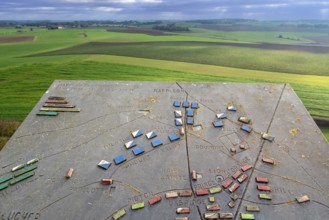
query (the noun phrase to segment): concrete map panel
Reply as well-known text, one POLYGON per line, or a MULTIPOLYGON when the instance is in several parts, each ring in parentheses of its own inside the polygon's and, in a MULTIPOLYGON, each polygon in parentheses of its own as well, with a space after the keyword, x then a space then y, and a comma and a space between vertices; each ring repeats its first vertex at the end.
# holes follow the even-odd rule
POLYGON ((169 219, 329 219, 329 145, 303 105, 290 86, 285 84, 185 83, 86 81, 55 81, 0 153, 0 219, 169 219))

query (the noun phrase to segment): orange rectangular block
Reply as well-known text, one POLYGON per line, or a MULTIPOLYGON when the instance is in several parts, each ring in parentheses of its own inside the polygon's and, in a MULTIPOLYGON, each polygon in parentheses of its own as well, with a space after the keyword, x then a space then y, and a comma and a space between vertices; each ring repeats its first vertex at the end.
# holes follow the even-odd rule
POLYGON ((179 196, 182 197, 191 197, 192 195, 192 191, 181 191, 183 192, 179 192, 179 196))
POLYGON ((73 176, 74 169, 73 168, 69 168, 69 169, 66 174, 67 179, 68 178, 71 178, 72 174, 73 176))
POLYGON ((264 158, 263 156, 262 160, 263 162, 269 164, 273 165, 274 164, 274 160, 273 160, 269 158, 264 158))
POLYGON ((243 172, 247 171, 252 168, 252 166, 248 164, 242 167, 241 168, 243 172))
POLYGON ((178 193, 174 191, 170 192, 169 192, 165 194, 165 195, 167 199, 170 198, 177 198, 178 197, 178 193))

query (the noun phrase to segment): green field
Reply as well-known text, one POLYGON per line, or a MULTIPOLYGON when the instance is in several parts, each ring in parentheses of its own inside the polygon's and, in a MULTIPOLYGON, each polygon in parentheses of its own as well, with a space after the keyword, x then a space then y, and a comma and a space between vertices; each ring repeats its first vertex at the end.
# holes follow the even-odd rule
POLYGON ((328 60, 329 54, 329 47, 328 53, 322 54, 298 51, 250 48, 242 46, 248 44, 235 44, 238 46, 225 46, 227 45, 205 42, 181 41, 167 42, 124 43, 106 43, 92 42, 61 50, 40 54, 40 56, 59 55, 99 54, 124 56, 133 57, 139 57, 160 60, 166 60, 222 66, 256 70, 262 70, 272 72, 279 72, 300 74, 313 75, 329 75, 329 64, 328 60))
MULTIPOLYGON (((223 82, 290 83, 313 117, 318 119, 329 120, 329 64, 328 59, 329 53, 316 53, 301 51, 279 50, 273 50, 226 45, 216 45, 207 42, 248 43, 262 42, 267 43, 275 43, 268 35, 277 36, 277 33, 269 33, 265 35, 261 32, 247 33, 225 33, 225 37, 218 37, 224 34, 220 32, 195 29, 189 33, 170 36, 152 36, 143 34, 111 33, 102 28, 51 30, 38 29, 18 35, 11 29, 0 29, 0 36, 37 36, 36 40, 29 42, 0 44, 0 50, 4 52, 0 57, 0 119, 14 119, 23 120, 53 81, 57 79, 102 80, 132 80, 155 81, 192 81, 223 82), (243 34, 247 36, 244 40, 243 34)), ((294 35, 302 38, 301 43, 308 44, 312 41, 301 36, 307 36, 322 35, 302 32, 294 35)), ((328 130, 323 129, 324 133, 328 136, 328 130)))

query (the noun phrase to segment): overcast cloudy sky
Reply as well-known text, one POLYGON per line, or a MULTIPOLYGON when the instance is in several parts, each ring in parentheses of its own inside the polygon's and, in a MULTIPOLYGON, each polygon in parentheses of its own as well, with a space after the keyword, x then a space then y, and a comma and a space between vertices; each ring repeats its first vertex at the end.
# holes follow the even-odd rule
POLYGON ((205 0, 201 1, 191 0, 1 0, 0 15, 0 20, 41 20, 45 19, 58 20, 144 20, 171 19, 203 19, 226 18, 243 18, 265 20, 304 19, 325 19, 329 20, 329 1, 319 0, 205 0))

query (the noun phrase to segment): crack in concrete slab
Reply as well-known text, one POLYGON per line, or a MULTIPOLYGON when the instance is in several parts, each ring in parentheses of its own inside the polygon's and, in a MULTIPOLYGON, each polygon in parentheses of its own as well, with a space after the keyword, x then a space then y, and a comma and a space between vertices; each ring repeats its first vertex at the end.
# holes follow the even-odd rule
MULTIPOLYGON (((275 116, 282 98, 284 92, 286 87, 286 85, 285 83, 282 89, 281 93, 276 104, 276 106, 269 124, 266 132, 268 132, 270 129, 275 116)), ((238 218, 238 214, 241 208, 242 200, 243 202, 246 193, 249 187, 249 186, 251 179, 251 178, 248 178, 247 183, 245 187, 242 195, 241 200, 236 210, 236 212, 234 216, 234 220, 235 220, 238 218)), ((256 159, 253 165, 253 167, 250 174, 250 177, 252 176, 255 169, 255 167, 260 158, 265 142, 265 140, 262 140, 261 143, 260 149, 256 159)))

